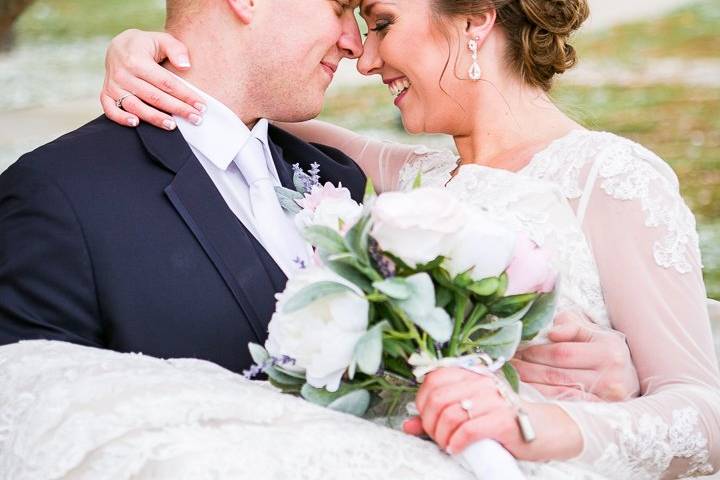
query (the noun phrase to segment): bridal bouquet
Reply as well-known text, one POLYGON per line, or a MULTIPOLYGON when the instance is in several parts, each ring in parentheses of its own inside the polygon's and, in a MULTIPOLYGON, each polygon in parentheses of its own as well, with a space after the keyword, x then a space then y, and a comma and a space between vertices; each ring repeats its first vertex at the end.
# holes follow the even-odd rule
POLYGON ((347 189, 327 184, 295 182, 299 192, 282 189, 279 193, 283 206, 295 213, 295 222, 316 251, 314 260, 288 281, 285 291, 277 295, 277 307, 269 325, 269 337, 264 347, 251 343, 250 349, 256 365, 245 374, 251 377, 264 371, 274 386, 323 406, 359 416, 366 415, 391 417, 404 399, 415 393, 426 374, 440 367, 455 366, 501 373, 516 390, 519 376, 508 362, 522 341, 531 339, 553 320, 556 299, 555 276, 546 253, 525 236, 508 230, 481 212, 467 208, 445 189, 421 187, 419 177, 413 191, 376 194, 370 184, 362 205, 353 202, 347 189))

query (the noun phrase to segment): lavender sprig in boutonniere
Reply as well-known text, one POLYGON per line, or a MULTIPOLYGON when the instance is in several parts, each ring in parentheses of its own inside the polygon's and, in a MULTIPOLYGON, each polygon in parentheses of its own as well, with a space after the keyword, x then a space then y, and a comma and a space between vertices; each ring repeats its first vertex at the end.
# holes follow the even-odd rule
POLYGON ((317 163, 312 163, 308 172, 303 171, 298 163, 292 165, 293 171, 293 183, 295 190, 283 187, 274 187, 282 208, 292 214, 296 214, 300 212, 301 208, 297 202, 298 200, 302 200, 306 194, 311 194, 313 187, 320 185, 320 165, 317 163))

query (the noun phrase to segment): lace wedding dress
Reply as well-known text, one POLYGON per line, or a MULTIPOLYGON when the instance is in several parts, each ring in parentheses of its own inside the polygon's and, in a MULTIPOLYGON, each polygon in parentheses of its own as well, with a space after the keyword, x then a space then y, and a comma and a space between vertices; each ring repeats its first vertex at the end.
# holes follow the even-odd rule
MULTIPOLYGON (((364 165, 381 188, 409 185, 420 169, 426 184, 445 185, 469 204, 529 232, 538 243, 552 247, 554 261, 563 278, 561 294, 564 308, 580 308, 599 324, 625 333, 642 383, 642 398, 613 404, 556 401, 579 423, 586 444, 582 454, 572 462, 521 463, 528 478, 652 478, 709 473, 720 464, 720 383, 706 311, 694 219, 679 197, 675 177, 659 159, 635 144, 606 133, 575 132, 555 142, 517 174, 476 166, 464 166, 450 179, 458 163, 454 155, 370 141, 344 132, 324 141, 338 146, 364 165)), ((63 479, 313 479, 469 479, 473 477, 432 444, 362 420, 320 408, 199 360, 163 360, 54 342, 34 341, 0 347, 0 478, 16 480, 63 479)), ((537 398, 539 394, 524 386, 524 395, 537 398)))

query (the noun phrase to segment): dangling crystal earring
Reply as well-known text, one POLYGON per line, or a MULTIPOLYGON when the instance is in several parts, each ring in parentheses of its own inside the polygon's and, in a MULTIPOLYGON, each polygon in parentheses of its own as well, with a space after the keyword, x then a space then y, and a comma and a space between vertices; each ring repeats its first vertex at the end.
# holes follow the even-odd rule
POLYGON ((471 52, 473 62, 469 69, 468 73, 471 80, 476 81, 480 80, 482 75, 482 70, 477 62, 478 56, 478 43, 479 37, 474 37, 476 38, 468 40, 468 47, 471 52))

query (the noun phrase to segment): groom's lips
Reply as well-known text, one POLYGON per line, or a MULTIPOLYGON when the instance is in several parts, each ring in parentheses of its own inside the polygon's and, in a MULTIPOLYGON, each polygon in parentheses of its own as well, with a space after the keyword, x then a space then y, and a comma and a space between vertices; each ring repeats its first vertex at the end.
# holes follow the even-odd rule
POLYGON ((334 76, 335 72, 336 72, 338 67, 337 65, 325 62, 321 62, 321 65, 330 76, 331 80, 334 76))

